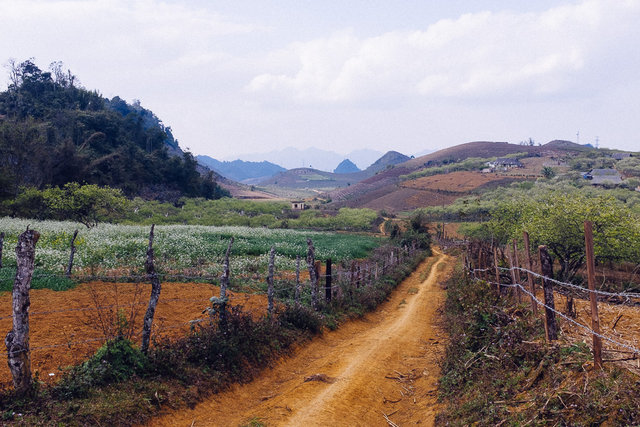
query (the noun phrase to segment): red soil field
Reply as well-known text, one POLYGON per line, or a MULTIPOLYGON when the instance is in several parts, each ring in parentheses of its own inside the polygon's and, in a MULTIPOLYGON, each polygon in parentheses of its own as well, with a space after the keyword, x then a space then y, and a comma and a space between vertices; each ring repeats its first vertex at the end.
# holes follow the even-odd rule
MULTIPOLYGON (((41 381, 54 382, 59 379, 63 368, 82 362, 91 356, 105 341, 101 318, 122 309, 127 318, 132 315, 135 334, 133 340, 139 344, 143 317, 146 310, 151 289, 151 284, 90 282, 68 291, 31 290, 30 325, 30 338, 32 373, 38 372, 41 381), (99 310, 95 307, 112 306, 99 310)), ((207 318, 202 312, 209 304, 209 297, 219 295, 219 288, 209 284, 185 283, 163 283, 161 294, 154 318, 153 337, 164 336, 179 337, 189 330, 189 321, 207 318)), ((229 292, 231 305, 241 305, 248 312, 260 317, 267 311, 267 296, 229 292)), ((0 295, 0 331, 4 335, 12 328, 11 307, 11 293, 7 292, 0 295)), ((0 388, 12 387, 11 376, 6 360, 6 352, 2 352, 5 362, 0 362, 0 388)))

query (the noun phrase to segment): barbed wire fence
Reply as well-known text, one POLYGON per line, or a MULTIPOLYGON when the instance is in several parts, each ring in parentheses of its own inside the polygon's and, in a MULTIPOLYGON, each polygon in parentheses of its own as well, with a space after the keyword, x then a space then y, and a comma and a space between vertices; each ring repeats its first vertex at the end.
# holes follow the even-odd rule
POLYGON ((560 317, 566 324, 592 337, 592 349, 595 368, 603 368, 602 343, 604 340, 612 347, 604 351, 627 353, 629 357, 614 360, 640 360, 640 345, 637 337, 631 340, 623 339, 615 329, 622 315, 619 315, 610 329, 620 336, 601 331, 598 310, 598 302, 618 306, 636 307, 640 306, 640 293, 627 291, 613 292, 595 289, 595 274, 593 248, 592 224, 585 220, 585 247, 588 281, 589 287, 553 279, 550 260, 545 246, 538 247, 540 273, 532 269, 533 263, 529 256, 528 234, 524 233, 525 251, 528 268, 519 266, 517 260, 517 248, 514 241, 513 252, 505 254, 505 249, 492 245, 488 247, 478 242, 468 242, 463 257, 463 269, 471 280, 482 281, 495 288, 499 295, 505 295, 509 289, 519 303, 522 295, 530 298, 532 311, 536 316, 538 307, 543 311, 546 341, 550 342, 557 339, 555 316, 560 317), (574 297, 590 301, 590 309, 588 314, 591 318, 590 326, 577 319, 572 307, 574 297), (555 291, 567 297, 567 313, 556 309, 553 295, 555 291), (519 277, 520 273, 526 274, 527 279, 524 283, 519 277), (543 298, 537 296, 539 285, 542 289, 543 298), (506 260, 508 267, 499 266, 506 260), (537 286, 534 279, 540 281, 537 286), (502 252, 502 259, 497 253, 502 252), (554 285, 560 288, 553 290, 554 285))
MULTIPOLYGON (((333 304, 339 306, 353 303, 354 293, 384 280, 386 275, 407 259, 414 256, 418 249, 414 245, 402 248, 394 247, 375 250, 367 259, 344 261, 334 264, 327 258, 324 269, 321 261, 314 261, 310 268, 315 273, 317 280, 312 282, 311 276, 303 274, 301 279, 300 263, 298 261, 294 280, 290 271, 270 271, 271 280, 256 273, 232 275, 234 284, 241 284, 241 290, 247 289, 259 294, 269 294, 277 300, 280 307, 287 305, 303 305, 312 306, 312 297, 314 293, 321 295, 319 303, 313 308, 319 310, 326 305, 333 304)), ((143 299, 105 303, 106 295, 99 300, 94 296, 91 306, 65 307, 31 311, 23 304, 19 307, 13 306, 13 314, 0 315, 0 321, 11 320, 15 327, 17 318, 42 317, 64 314, 88 315, 108 312, 117 315, 120 310, 130 310, 129 322, 139 321, 139 311, 151 303, 143 299)), ((205 312, 220 297, 213 295, 207 298, 163 298, 158 289, 157 305, 182 303, 198 305, 203 309, 200 316, 177 322, 157 322, 153 325, 153 313, 139 330, 133 325, 127 338, 135 342, 145 338, 145 330, 159 336, 170 331, 181 330, 188 331, 205 322, 212 322, 212 317, 205 312)), ((20 262, 17 263, 16 277, 27 275, 29 280, 66 278, 81 283, 112 283, 119 286, 150 284, 151 278, 149 274, 106 274, 98 275, 72 274, 73 255, 77 252, 71 240, 69 264, 64 274, 36 273, 33 263, 27 270, 20 270, 20 262)), ((82 337, 70 336, 61 343, 31 346, 27 338, 19 345, 0 352, 10 360, 25 357, 31 363, 30 353, 63 349, 69 350, 83 346, 92 347, 86 351, 94 351, 98 344, 106 342, 110 337, 96 328, 96 336, 82 337)), ((155 273, 158 282, 202 282, 214 285, 224 283, 224 277, 210 274, 179 274, 173 273, 155 273)), ((15 385, 31 379, 30 365, 25 369, 11 372, 15 385)), ((255 308, 244 311, 255 317, 265 316, 270 308, 266 303, 263 311, 255 308)), ((146 262, 153 264, 152 237, 151 233, 146 262)), ((3 282, 14 282, 14 294, 17 279, 4 277, 3 282)), ((30 250, 36 251, 37 238, 31 243, 30 250)), ((19 290, 28 297, 30 287, 19 290)), ((229 266, 229 249, 224 264, 229 266)), ((226 285, 230 284, 228 275, 226 285)), ((226 298, 221 292, 221 297, 226 298)))

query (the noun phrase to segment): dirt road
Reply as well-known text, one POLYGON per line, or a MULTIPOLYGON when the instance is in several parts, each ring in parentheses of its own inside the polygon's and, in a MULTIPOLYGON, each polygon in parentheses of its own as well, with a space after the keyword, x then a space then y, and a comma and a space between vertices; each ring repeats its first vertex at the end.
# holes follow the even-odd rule
POLYGON ((385 417, 399 425, 432 425, 436 408, 436 392, 439 369, 437 361, 444 348, 444 335, 436 325, 437 309, 443 304, 444 292, 440 285, 451 269, 452 259, 439 253, 421 264, 417 270, 396 289, 391 298, 374 313, 344 325, 337 331, 327 333, 295 352, 292 357, 284 358, 251 383, 235 386, 227 392, 215 395, 192 410, 178 411, 153 420, 151 426, 230 426, 253 425, 282 426, 390 426, 385 417))

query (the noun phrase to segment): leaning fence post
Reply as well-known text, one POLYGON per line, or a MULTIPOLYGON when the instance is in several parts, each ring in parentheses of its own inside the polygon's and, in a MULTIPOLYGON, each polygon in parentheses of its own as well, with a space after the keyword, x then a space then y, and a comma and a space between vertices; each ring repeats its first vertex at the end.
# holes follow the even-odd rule
POLYGON ((14 388, 18 394, 24 394, 29 390, 31 383, 31 367, 29 343, 29 329, 30 285, 34 269, 35 247, 40 235, 37 231, 28 228, 19 237, 16 252, 17 269, 14 282, 12 298, 13 316, 13 328, 6 336, 5 341, 8 357, 8 364, 12 375, 14 388))
POLYGON ((527 274, 529 286, 531 294, 531 301, 533 314, 537 316, 537 304, 535 300, 535 287, 532 272, 533 271, 532 262, 530 254, 530 247, 529 236, 528 232, 524 231, 523 233, 523 237, 525 248, 526 259, 528 271, 527 274))
POLYGON ((0 232, 0 268, 2 268, 2 260, 3 246, 5 234, 4 232, 0 232))
POLYGON ((311 239, 307 238, 308 251, 307 256, 307 265, 309 273, 310 278, 311 292, 311 301, 313 309, 317 309, 318 305, 318 278, 315 271, 315 249, 311 239))
POLYGON ((70 256, 68 265, 65 273, 67 277, 70 277, 73 266, 74 256, 76 252, 75 242, 75 238, 76 240, 78 234, 78 230, 76 229, 70 242, 70 256))
POLYGON ((327 302, 331 302, 332 296, 332 261, 329 257, 326 261, 326 269, 325 276, 326 278, 325 283, 326 289, 325 294, 326 300, 327 302))
POLYGON ((597 301, 597 296, 595 292, 595 265, 593 243, 592 223, 589 220, 584 222, 586 256, 588 277, 588 283, 590 298, 591 314, 592 320, 591 324, 593 332, 593 343, 594 365, 595 368, 602 369, 603 365, 602 354, 602 345, 601 338, 597 335, 600 333, 599 324, 599 319, 597 301))
POLYGON ((552 282, 548 279, 553 277, 552 261, 547 251, 547 248, 544 244, 539 247, 539 254, 541 269, 541 273, 543 277, 544 302, 545 304, 545 333, 547 341, 557 340, 557 327, 556 325, 554 299, 552 282))
POLYGON ((300 300, 300 255, 296 255, 296 278, 295 293, 294 297, 296 305, 299 304, 300 300))
POLYGON ((267 281, 268 287, 267 293, 268 301, 268 313, 270 317, 273 313, 274 305, 274 275, 275 253, 275 247, 271 245, 269 260, 267 281))
POLYGON ((144 317, 143 326, 141 351, 145 354, 147 353, 149 347, 152 325, 156 307, 158 302, 161 290, 161 285, 154 266, 154 253, 153 248, 154 230, 155 224, 152 224, 150 232, 147 253, 147 258, 145 264, 146 272, 152 286, 150 298, 147 310, 144 317))

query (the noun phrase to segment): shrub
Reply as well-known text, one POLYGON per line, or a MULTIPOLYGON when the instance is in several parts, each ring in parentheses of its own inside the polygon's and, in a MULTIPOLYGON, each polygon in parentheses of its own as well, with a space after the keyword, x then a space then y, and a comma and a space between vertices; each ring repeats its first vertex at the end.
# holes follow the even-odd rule
POLYGON ((294 304, 292 305, 287 305, 284 311, 280 313, 279 318, 283 326, 290 328, 294 328, 314 334, 321 332, 323 324, 323 318, 311 308, 307 306, 294 304))
POLYGON ((87 395, 92 387, 123 381, 135 375, 143 375, 147 372, 149 365, 146 356, 127 339, 121 338, 108 341, 87 361, 71 369, 56 387, 55 391, 63 397, 69 398, 87 395))

